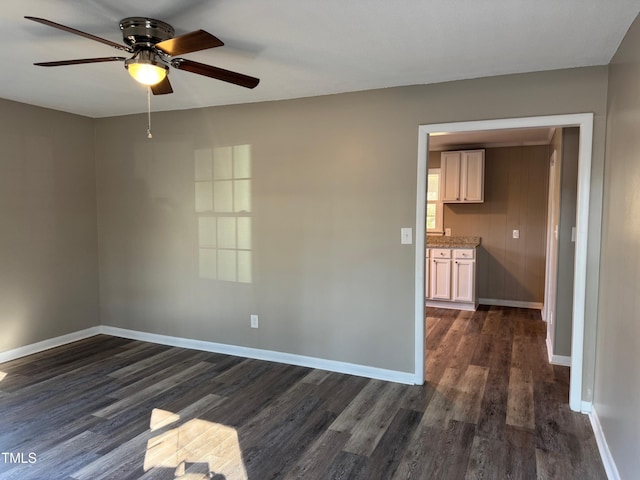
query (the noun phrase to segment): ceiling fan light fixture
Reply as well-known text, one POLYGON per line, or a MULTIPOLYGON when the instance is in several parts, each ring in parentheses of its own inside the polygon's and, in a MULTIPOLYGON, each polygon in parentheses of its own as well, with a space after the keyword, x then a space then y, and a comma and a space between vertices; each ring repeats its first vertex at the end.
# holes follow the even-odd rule
POLYGON ((142 50, 133 57, 125 61, 125 67, 133 78, 140 83, 148 86, 155 85, 164 80, 168 73, 168 66, 158 59, 156 55, 151 51, 147 50, 142 50))
POLYGON ((142 84, 150 86, 155 85, 163 80, 167 75, 167 70, 165 68, 150 64, 134 63, 127 67, 129 74, 137 81, 142 84))

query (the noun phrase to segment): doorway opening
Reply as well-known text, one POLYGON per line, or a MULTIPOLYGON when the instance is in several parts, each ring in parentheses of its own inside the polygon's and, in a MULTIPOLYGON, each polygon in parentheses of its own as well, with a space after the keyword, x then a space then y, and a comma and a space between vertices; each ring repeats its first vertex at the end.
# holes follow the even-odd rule
POLYGON ((583 411, 582 392, 585 299, 586 295, 587 239, 588 233, 589 195, 590 190, 593 124, 593 114, 573 114, 548 116, 423 125, 419 128, 416 217, 415 288, 415 383, 422 384, 425 379, 424 359, 425 355, 425 334, 424 275, 425 257, 427 170, 428 166, 429 136, 437 133, 474 132, 543 127, 578 127, 580 132, 579 141, 576 218, 575 252, 573 278, 573 310, 571 348, 569 403, 571 409, 575 411, 583 411))

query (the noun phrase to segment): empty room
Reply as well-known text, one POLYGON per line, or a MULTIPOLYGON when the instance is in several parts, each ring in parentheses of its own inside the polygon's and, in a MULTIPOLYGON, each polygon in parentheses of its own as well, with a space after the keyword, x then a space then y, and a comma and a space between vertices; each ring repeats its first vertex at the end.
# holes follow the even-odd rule
POLYGON ((0 13, 3 66, 0 85, 0 479, 478 479, 483 478, 634 479, 640 469, 640 416, 638 255, 640 206, 640 6, 635 0, 607 1, 363 2, 276 0, 154 2, 9 0, 0 13))

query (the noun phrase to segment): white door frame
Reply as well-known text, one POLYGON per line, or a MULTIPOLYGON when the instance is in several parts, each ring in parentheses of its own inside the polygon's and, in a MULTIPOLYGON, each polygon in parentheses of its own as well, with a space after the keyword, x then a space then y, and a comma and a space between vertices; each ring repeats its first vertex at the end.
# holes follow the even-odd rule
POLYGON ((419 125, 417 174, 415 280, 415 384, 423 384, 425 380, 425 326, 424 273, 425 251, 427 167, 429 134, 440 132, 458 132, 540 127, 569 127, 576 126, 580 128, 576 229, 573 306, 571 368, 569 395, 569 407, 575 411, 581 411, 583 406, 582 401, 584 330, 584 322, 586 291, 587 250, 593 131, 593 113, 588 113, 501 119, 450 123, 419 125))
POLYGON ((555 201, 560 199, 560 180, 561 166, 558 165, 558 159, 557 150, 553 149, 550 160, 547 208, 547 227, 545 281, 545 289, 542 313, 542 318, 547 324, 547 334, 546 338, 548 354, 551 359, 553 348, 552 342, 555 335, 553 331, 553 326, 555 322, 556 304, 557 271, 558 233, 558 217, 559 207, 555 201))

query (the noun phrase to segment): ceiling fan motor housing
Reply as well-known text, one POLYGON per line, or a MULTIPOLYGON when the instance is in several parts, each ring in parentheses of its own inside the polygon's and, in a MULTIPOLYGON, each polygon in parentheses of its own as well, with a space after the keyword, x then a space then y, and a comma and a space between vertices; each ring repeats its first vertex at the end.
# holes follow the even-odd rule
POLYGON ((123 34, 123 39, 125 43, 133 48, 151 47, 158 43, 174 37, 175 31, 173 27, 167 23, 154 19, 143 17, 128 17, 120 21, 120 28, 123 34))

